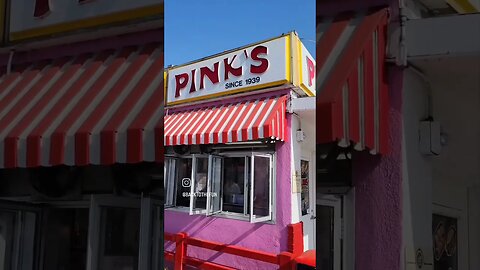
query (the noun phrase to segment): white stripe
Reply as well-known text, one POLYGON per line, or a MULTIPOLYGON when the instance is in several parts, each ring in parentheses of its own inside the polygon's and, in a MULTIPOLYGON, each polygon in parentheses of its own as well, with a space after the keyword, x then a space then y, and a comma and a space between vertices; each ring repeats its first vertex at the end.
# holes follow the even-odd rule
MULTIPOLYGON (((142 95, 137 101, 125 118, 123 122, 119 125, 118 130, 116 148, 116 158, 117 162, 121 163, 125 163, 127 159, 127 129, 136 118, 140 112, 147 102, 158 88, 163 80, 163 76, 155 76, 142 95)), ((157 60, 161 55, 162 51, 160 49, 156 49, 149 57, 153 61, 159 61, 157 60)), ((147 74, 148 70, 140 76, 140 74, 134 75, 140 78, 147 74)))
MULTIPOLYGON (((353 35, 357 27, 361 22, 364 16, 357 16, 351 20, 342 33, 339 37, 327 58, 324 65, 317 69, 317 85, 319 86, 323 85, 334 69, 335 66, 340 59, 342 54, 347 47, 348 42, 353 35)), ((322 90, 320 87, 320 91, 322 90)))
POLYGON ((182 144, 180 143, 181 139, 183 133, 184 135, 185 130, 189 128, 193 120, 194 121, 196 117, 196 115, 200 113, 200 111, 194 111, 196 112, 186 113, 187 117, 185 118, 186 122, 187 123, 183 122, 181 125, 181 129, 179 129, 174 135, 177 139, 177 143, 175 144, 182 144))
MULTIPOLYGON (((35 76, 21 91, 4 109, 0 114, 0 120, 2 120, 8 112, 10 112, 14 106, 18 106, 17 103, 44 75, 44 74, 50 67, 50 65, 45 67, 38 73, 35 76)), ((6 135, 10 132, 13 127, 19 120, 18 114, 7 126, 4 130, 0 131, 0 167, 4 167, 4 140, 6 135)), ((21 77, 21 80, 24 80, 25 73, 19 76, 21 77)))
POLYGON ((188 113, 182 113, 175 122, 174 125, 171 126, 171 128, 168 133, 169 134, 168 139, 168 145, 173 145, 173 138, 179 129, 182 128, 182 124, 183 124, 185 120, 188 120, 188 113))
MULTIPOLYGON (((75 122, 68 131, 67 135, 65 159, 65 163, 68 165, 75 165, 75 154, 74 135, 82 125, 90 116, 92 112, 109 92, 110 92, 111 88, 115 85, 128 68, 133 60, 138 56, 139 50, 130 53, 129 57, 128 57, 117 70, 102 89, 101 89, 97 95, 89 104, 84 110, 79 118, 75 122)), ((94 139, 91 140, 90 155, 90 159, 93 154, 98 154, 99 150, 98 141, 94 139)), ((98 159, 92 160, 91 158, 92 164, 98 164, 98 159)))
POLYGON ((259 105, 260 107, 259 109, 254 116, 249 126, 248 125, 247 133, 248 135, 247 140, 253 140, 253 126, 258 118, 259 118, 262 112, 264 107, 265 107, 267 102, 268 102, 268 99, 266 99, 259 105))
POLYGON ((203 126, 206 121, 210 119, 210 117, 213 113, 213 109, 209 109, 211 110, 208 110, 207 114, 198 125, 192 134, 192 144, 197 144, 196 135, 198 135, 199 131, 199 129, 203 126))
POLYGON ((237 132, 237 137, 238 141, 244 141, 243 137, 242 139, 242 134, 241 130, 244 126, 249 117, 252 113, 253 111, 256 107, 259 101, 260 100, 256 100, 255 102, 254 100, 254 105, 252 106, 251 107, 247 112, 243 120, 240 124, 238 129, 234 132, 237 132))
POLYGON ((364 99, 364 63, 363 54, 358 60, 358 86, 359 108, 359 129, 360 133, 359 142, 355 145, 354 149, 358 151, 360 151, 364 150, 365 144, 365 132, 364 99))
MULTIPOLYGON (((23 118, 39 101, 51 88, 61 77, 71 65, 75 59, 73 59, 62 66, 54 75, 35 96, 29 103, 28 105, 24 107, 22 111, 19 115, 23 118)), ((45 108, 52 107, 53 105, 51 101, 37 116, 24 131, 20 136, 18 142, 18 167, 26 167, 26 155, 27 157, 26 148, 26 137, 29 133, 38 123, 42 119, 38 116, 46 115, 45 108)), ((55 66, 50 67, 55 69, 55 66)))
MULTIPOLYGON (((218 108, 213 116, 208 119, 209 121, 202 131, 200 133, 200 144, 205 144, 205 134, 209 129, 213 122, 224 107, 223 104, 222 106, 218 108)), ((214 109, 213 107, 212 109, 214 109)))
MULTIPOLYGON (((101 152, 101 142, 100 133, 111 118, 112 118, 119 107, 128 95, 130 94, 151 65, 153 64, 153 59, 149 58, 136 72, 126 86, 122 87, 121 92, 112 103, 108 104, 108 107, 104 114, 93 128, 91 132, 91 139, 90 156, 90 160, 92 164, 101 164, 100 158, 101 152)), ((137 51, 138 55, 142 50, 142 47, 137 51)), ((129 62, 129 66, 133 65, 133 61, 129 62)), ((118 137, 114 136, 115 140, 117 144, 117 138, 118 137)), ((108 92, 113 90, 111 88, 108 92)), ((120 90, 116 88, 116 91, 120 90)))
POLYGON ((270 115, 271 117, 271 113, 273 109, 277 104, 277 102, 280 100, 277 98, 273 101, 269 108, 267 108, 267 112, 265 113, 263 118, 260 123, 258 127, 258 130, 259 138, 263 138, 264 136, 264 127, 266 120, 270 115))
POLYGON ((225 108, 225 109, 217 120, 215 124, 210 130, 209 135, 210 133, 209 139, 209 143, 214 143, 213 139, 214 135, 214 132, 218 126, 223 120, 228 111, 231 107, 231 105, 225 108))
MULTIPOLYGON (((50 147, 51 134, 53 133, 72 110, 77 109, 77 105, 79 101, 84 95, 86 91, 90 89, 92 85, 104 71, 113 59, 115 57, 111 57, 106 59, 105 63, 100 66, 96 72, 78 92, 67 105, 66 103, 65 106, 59 115, 51 124, 42 135, 41 144, 45 147, 42 147, 42 153, 41 162, 42 166, 48 166, 50 163, 49 159, 50 151, 50 147)), ((86 70, 90 69, 94 61, 93 61, 97 55, 95 55, 88 61, 77 71, 78 75, 82 75, 86 70)), ((69 80, 68 84, 76 82, 75 80, 69 80)), ((74 165, 73 163, 68 165, 74 165)))
POLYGON ((234 130, 233 129, 239 120, 242 116, 244 111, 245 111, 248 106, 250 102, 246 102, 246 103, 242 105, 242 103, 236 106, 241 106, 241 109, 239 113, 236 118, 232 124, 230 128, 227 132, 227 142, 233 142, 233 134, 234 130))
POLYGON ((231 120, 235 113, 238 109, 239 105, 237 104, 236 103, 233 107, 233 110, 229 112, 229 114, 227 118, 224 122, 224 123, 221 127, 218 133, 218 139, 219 139, 218 143, 223 143, 223 136, 221 135, 224 131, 227 125, 231 120))
POLYGON ((189 129, 184 133, 184 139, 186 142, 186 144, 189 144, 188 135, 189 134, 191 133, 194 128, 198 128, 197 126, 199 122, 203 120, 205 114, 207 113, 206 110, 201 110, 198 115, 198 116, 194 118, 196 119, 194 123, 191 124, 189 129))

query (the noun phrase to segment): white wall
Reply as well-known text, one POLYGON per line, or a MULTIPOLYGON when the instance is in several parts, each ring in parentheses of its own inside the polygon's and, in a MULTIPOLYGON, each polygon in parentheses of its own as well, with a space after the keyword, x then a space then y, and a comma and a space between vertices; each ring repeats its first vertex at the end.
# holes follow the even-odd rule
POLYGON ((428 116, 427 103, 427 89, 421 78, 413 72, 407 69, 404 74, 403 97, 403 132, 402 155, 403 179, 402 184, 403 190, 403 221, 402 228, 404 255, 402 258, 402 269, 414 269, 415 252, 418 248, 422 249, 427 263, 433 263, 432 240, 431 232, 432 216, 432 188, 431 158, 421 155, 419 151, 418 134, 419 122, 428 116))

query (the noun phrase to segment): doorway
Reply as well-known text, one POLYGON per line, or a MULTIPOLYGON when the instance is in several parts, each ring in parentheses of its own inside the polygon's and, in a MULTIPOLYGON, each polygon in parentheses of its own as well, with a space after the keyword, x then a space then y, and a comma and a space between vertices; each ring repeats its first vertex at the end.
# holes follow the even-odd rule
POLYGON ((300 219, 303 223, 303 229, 304 233, 303 237, 304 243, 304 251, 314 249, 316 248, 316 234, 315 230, 316 226, 316 222, 315 195, 316 195, 315 188, 315 179, 313 179, 314 174, 313 173, 314 164, 311 164, 310 160, 302 157, 301 161, 301 170, 300 174, 301 180, 301 219, 300 219))

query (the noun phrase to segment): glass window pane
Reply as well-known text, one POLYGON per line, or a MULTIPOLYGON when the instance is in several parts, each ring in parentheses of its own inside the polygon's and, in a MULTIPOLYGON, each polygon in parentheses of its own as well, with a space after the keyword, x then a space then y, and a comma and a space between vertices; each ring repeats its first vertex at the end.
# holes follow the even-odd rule
POLYGON ((101 207, 101 224, 102 224, 100 253, 98 269, 107 270, 115 270, 119 269, 126 270, 136 270, 138 266, 139 230, 140 232, 140 209, 131 209, 115 207, 101 207))
POLYGON ((48 248, 45 249, 44 262, 44 269, 63 269, 82 270, 86 269, 86 263, 89 211, 88 209, 49 209, 45 223, 47 229, 46 238, 46 243, 48 243, 48 248))
POLYGON ((16 214, 13 212, 5 212, 1 211, 0 214, 0 270, 8 270, 13 268, 11 264, 12 262, 11 260, 13 256, 12 251, 13 251, 15 230, 15 220, 16 214))
POLYGON ((212 157, 212 161, 210 185, 210 194, 207 194, 208 198, 210 198, 210 206, 209 213, 215 213, 221 211, 221 188, 223 175, 222 172, 222 163, 223 159, 219 157, 212 157))
POLYGON ((244 213, 245 195, 245 157, 232 157, 228 158, 224 158, 224 166, 223 171, 224 175, 223 198, 223 211, 233 212, 240 213, 244 213))
POLYGON ((258 217, 261 216, 268 216, 270 211, 269 199, 270 185, 270 157, 254 156, 254 183, 253 214, 258 217))
POLYGON ((174 193, 175 183, 175 159, 168 158, 165 160, 164 173, 164 185, 165 189, 164 191, 165 201, 165 205, 170 206, 174 205, 174 193))
POLYGON ((196 158, 195 184, 194 193, 197 195, 193 197, 194 201, 194 209, 206 209, 206 201, 207 197, 201 194, 206 194, 207 190, 208 165, 208 158, 204 157, 196 158))
POLYGON ((192 163, 192 158, 185 158, 183 159, 178 159, 176 163, 176 174, 174 178, 176 185, 176 206, 190 207, 190 196, 184 196, 184 193, 189 193, 191 185, 192 163))

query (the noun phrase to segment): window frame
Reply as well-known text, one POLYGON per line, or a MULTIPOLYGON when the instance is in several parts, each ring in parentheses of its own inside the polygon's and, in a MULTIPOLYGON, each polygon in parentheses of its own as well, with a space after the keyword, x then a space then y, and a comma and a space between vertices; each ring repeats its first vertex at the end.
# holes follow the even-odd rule
MULTIPOLYGON (((207 194, 212 191, 212 183, 211 179, 212 169, 212 161, 214 157, 218 157, 222 159, 222 171, 220 194, 216 195, 220 197, 220 210, 213 213, 209 212, 211 201, 208 195, 206 209, 199 211, 194 211, 193 207, 194 199, 190 198, 190 207, 176 206, 176 195, 177 191, 174 179, 174 177, 170 178, 165 171, 165 178, 166 196, 173 196, 173 198, 165 198, 165 202, 173 201, 173 205, 169 205, 165 204, 165 209, 187 213, 190 215, 203 215, 207 216, 234 219, 246 221, 253 223, 264 223, 275 224, 276 208, 276 166, 277 160, 276 155, 276 151, 271 150, 267 151, 259 151, 255 149, 257 151, 223 151, 210 154, 165 155, 165 166, 167 166, 167 160, 171 159, 175 160, 184 158, 186 159, 191 158, 192 162, 191 185, 190 190, 193 195, 195 182, 194 176, 196 167, 196 162, 195 157, 208 157, 207 190, 207 194), (233 158, 236 157, 241 157, 245 158, 245 162, 251 162, 245 167, 244 194, 244 213, 227 212, 223 210, 224 177, 223 172, 225 158, 233 158), (267 157, 270 159, 269 196, 269 215, 262 217, 255 217, 252 212, 253 205, 251 201, 253 200, 252 194, 254 190, 253 179, 253 164, 255 156, 267 157), (247 177, 247 170, 251 170, 249 179, 247 177), (173 192, 167 193, 173 187, 173 192)), ((176 163, 174 163, 175 170, 176 172, 176 163)))

